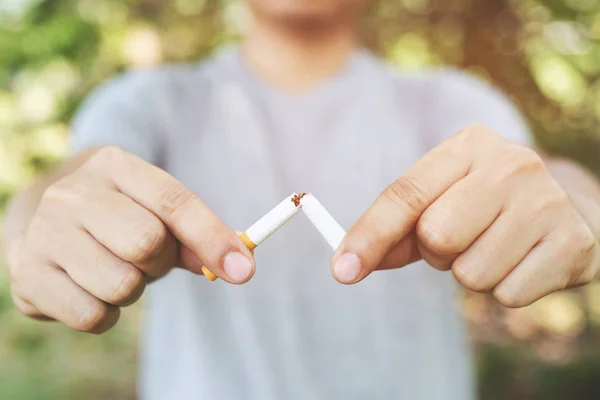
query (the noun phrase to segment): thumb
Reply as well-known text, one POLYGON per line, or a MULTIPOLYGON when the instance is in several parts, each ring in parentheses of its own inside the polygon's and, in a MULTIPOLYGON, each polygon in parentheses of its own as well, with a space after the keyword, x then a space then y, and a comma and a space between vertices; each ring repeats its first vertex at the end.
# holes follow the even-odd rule
POLYGON ((188 270, 196 274, 203 275, 202 268, 205 264, 188 248, 181 244, 180 245, 179 256, 180 262, 178 267, 188 270))
MULTIPOLYGON (((414 246, 405 244, 395 247, 413 232, 418 221, 424 211, 452 185, 469 173, 473 157, 467 153, 464 157, 459 157, 451 140, 433 149, 419 160, 403 175, 387 187, 353 227, 348 232, 332 260, 332 272, 338 281, 345 284, 351 284, 359 282, 379 267, 391 251, 395 249, 395 258, 404 262, 401 266, 416 258, 411 252, 414 246)), ((464 153, 468 150, 459 146, 460 152, 464 153)))
MULTIPOLYGON (((203 267, 205 267, 205 263, 197 257, 195 253, 187 247, 180 243, 179 258, 180 261, 178 267, 188 270, 193 273, 199 275, 203 275, 203 267)), ((235 230, 235 233, 239 236, 243 233, 235 230)))

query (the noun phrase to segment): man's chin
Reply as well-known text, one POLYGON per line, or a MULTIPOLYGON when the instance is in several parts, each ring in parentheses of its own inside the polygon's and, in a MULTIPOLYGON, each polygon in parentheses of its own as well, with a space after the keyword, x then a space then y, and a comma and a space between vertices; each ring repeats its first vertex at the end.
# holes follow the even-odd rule
POLYGON ((283 1, 278 5, 265 8, 259 6, 253 7, 254 12, 259 19, 265 19, 272 23, 288 26, 291 28, 310 28, 314 29, 330 27, 340 22, 344 17, 342 12, 334 7, 326 7, 317 3, 313 5, 308 5, 297 2, 289 2, 283 1))
POLYGON ((304 13, 306 14, 283 15, 272 22, 274 22, 293 29, 320 30, 331 28, 338 25, 339 21, 335 18, 321 14, 312 14, 304 13))

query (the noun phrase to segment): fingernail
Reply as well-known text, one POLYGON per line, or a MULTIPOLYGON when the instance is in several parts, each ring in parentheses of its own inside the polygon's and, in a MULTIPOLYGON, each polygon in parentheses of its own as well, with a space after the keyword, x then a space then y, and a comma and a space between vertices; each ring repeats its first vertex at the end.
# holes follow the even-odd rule
POLYGON ((248 279, 248 278, 252 272, 252 264, 250 260, 243 254, 239 252, 232 252, 225 257, 223 267, 225 272, 230 279, 235 282, 242 282, 248 279))
POLYGON ((334 272, 335 276, 340 282, 345 283, 351 283, 355 281, 359 276, 361 271, 361 267, 359 258, 354 254, 350 253, 346 253, 339 257, 334 266, 334 272))

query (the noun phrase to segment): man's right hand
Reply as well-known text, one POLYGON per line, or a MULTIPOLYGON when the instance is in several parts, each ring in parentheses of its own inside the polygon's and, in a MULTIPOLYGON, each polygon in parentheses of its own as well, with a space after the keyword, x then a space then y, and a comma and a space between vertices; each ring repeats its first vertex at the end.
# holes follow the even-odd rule
POLYGON ((114 326, 119 317, 119 307, 130 305, 140 297, 147 282, 163 277, 173 267, 180 266, 198 274, 203 264, 226 282, 238 284, 246 282, 252 277, 255 268, 253 256, 234 232, 228 227, 193 193, 164 171, 118 148, 108 147, 98 151, 79 169, 48 187, 34 216, 25 232, 10 243, 8 249, 8 262, 13 300, 21 312, 34 318, 57 320, 76 330, 100 334, 114 326))

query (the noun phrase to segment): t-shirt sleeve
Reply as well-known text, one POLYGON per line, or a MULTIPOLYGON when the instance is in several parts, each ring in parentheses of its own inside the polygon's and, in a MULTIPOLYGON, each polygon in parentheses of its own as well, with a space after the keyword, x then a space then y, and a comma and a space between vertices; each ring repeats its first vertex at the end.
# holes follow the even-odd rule
POLYGON ((436 80, 436 96, 432 99, 430 104, 434 112, 427 126, 426 133, 437 143, 473 124, 481 124, 500 134, 509 141, 526 146, 534 146, 534 139, 527 123, 511 99, 500 91, 481 79, 456 70, 446 70, 439 73, 436 80))
POLYGON ((161 156, 160 151, 162 147, 161 126, 161 119, 160 94, 162 79, 161 75, 151 71, 127 73, 119 77, 113 79, 102 85, 91 94, 83 104, 77 113, 72 123, 71 148, 73 153, 78 153, 85 150, 112 145, 139 156, 145 160, 154 164, 158 163, 161 156))

